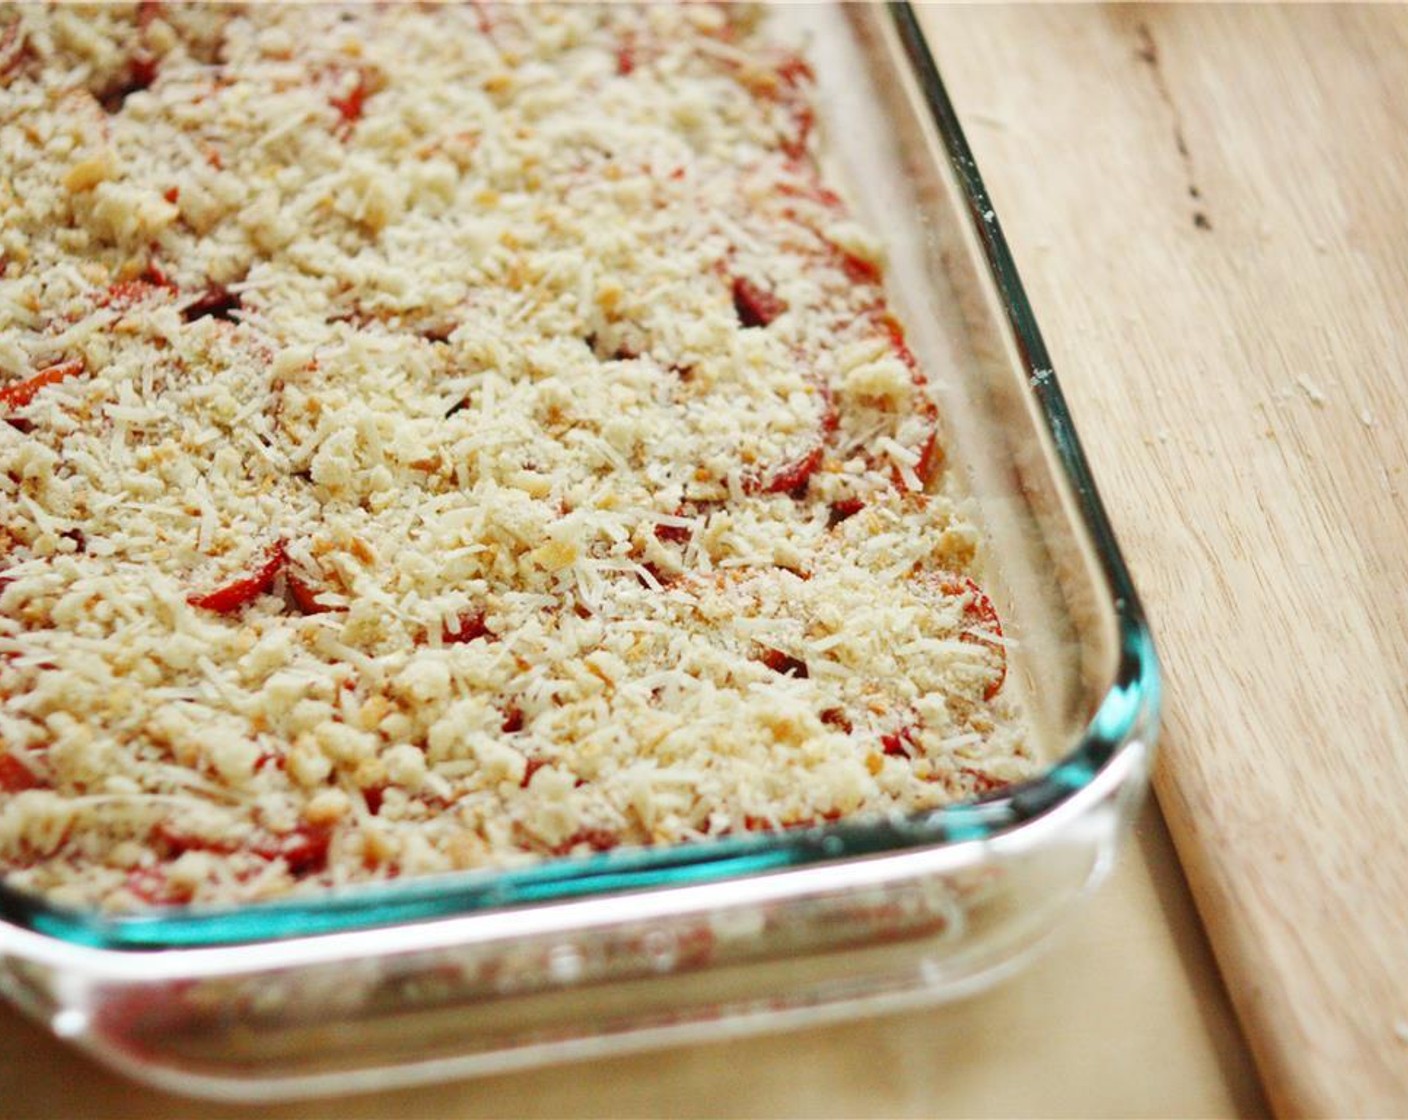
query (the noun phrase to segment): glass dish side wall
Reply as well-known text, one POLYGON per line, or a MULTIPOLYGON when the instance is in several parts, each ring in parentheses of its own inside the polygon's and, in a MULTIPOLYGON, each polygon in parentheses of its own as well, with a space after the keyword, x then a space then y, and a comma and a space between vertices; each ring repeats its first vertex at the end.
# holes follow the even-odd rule
POLYGON ((13 956, 0 979, 6 994, 99 1060, 131 1076, 173 1091, 232 1100, 273 1100, 412 1084, 709 1038, 818 1023, 956 998, 988 985, 1019 967, 1108 868, 1147 779, 1147 750, 1137 743, 1073 800, 1011 836, 714 885, 635 894, 409 927, 392 936, 373 930, 285 944, 283 955, 248 946, 157 954, 124 954, 60 944, 26 931, 13 932, 13 956))
MULTIPOLYGON (((275 1098, 424 1081, 934 1001, 966 993, 1016 967, 1107 868, 1146 781, 1157 699, 1156 670, 1143 624, 976 172, 908 10, 861 6, 785 12, 814 32, 825 134, 866 219, 892 249, 892 287, 922 361, 942 380, 949 438, 993 540, 990 574, 1018 639, 1012 657, 1041 738, 1061 760, 1045 778, 994 803, 942 810, 864 848, 828 834, 815 843, 835 861, 690 885, 665 871, 659 890, 619 892, 598 884, 580 898, 323 936, 151 954, 93 948, 0 924, 0 985, 11 998, 97 1057, 142 1079, 182 1091, 239 1099, 275 1098)), ((773 840, 777 853, 795 851, 798 837, 773 840)))

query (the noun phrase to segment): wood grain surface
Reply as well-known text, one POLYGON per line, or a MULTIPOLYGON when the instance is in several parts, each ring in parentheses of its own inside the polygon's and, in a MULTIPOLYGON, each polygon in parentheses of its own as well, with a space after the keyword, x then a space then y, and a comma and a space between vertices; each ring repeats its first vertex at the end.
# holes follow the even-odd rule
POLYGON ((1408 11, 1401 6, 930 7, 923 17, 1021 268, 1110 510, 1151 614, 1169 680, 1158 794, 1274 1107, 1283 1115, 1408 1115, 1408 835, 1402 809, 1408 786, 1408 405, 1408 219, 1408 11))

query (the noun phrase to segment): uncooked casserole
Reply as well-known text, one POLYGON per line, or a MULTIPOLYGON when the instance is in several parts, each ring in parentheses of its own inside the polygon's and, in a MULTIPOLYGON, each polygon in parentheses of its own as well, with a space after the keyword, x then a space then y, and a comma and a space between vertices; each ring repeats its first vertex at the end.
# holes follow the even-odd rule
POLYGON ((113 908, 242 902, 359 883, 919 810, 989 792, 1038 769, 1009 695, 999 616, 979 582, 982 538, 944 463, 938 399, 886 300, 883 250, 854 219, 823 167, 806 54, 775 39, 759 9, 705 6, 142 5, 0 8, 0 801, 0 863, 8 883, 60 902, 113 908))

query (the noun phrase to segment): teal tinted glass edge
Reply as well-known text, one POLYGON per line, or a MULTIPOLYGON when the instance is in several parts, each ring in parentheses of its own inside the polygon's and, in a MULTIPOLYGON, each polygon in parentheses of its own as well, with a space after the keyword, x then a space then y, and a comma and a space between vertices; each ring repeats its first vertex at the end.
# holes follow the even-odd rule
POLYGON ((1121 663, 1112 686, 1091 721, 1086 739, 1051 771, 1043 781, 1086 783, 1130 736, 1142 735, 1146 746, 1153 747, 1157 736, 1162 696, 1161 669, 1143 608, 1093 479, 1048 352, 987 190, 912 4, 905 0, 891 0, 887 8, 964 197, 971 227, 976 233, 997 289, 1033 393, 1075 495, 1082 522, 1092 537, 1100 566, 1111 589, 1120 633, 1121 663))
POLYGON ((698 842, 665 849, 632 849, 580 858, 565 858, 514 871, 464 873, 349 889, 304 900, 285 900, 218 909, 181 908, 128 915, 111 915, 55 905, 0 883, 0 919, 70 943, 116 950, 159 950, 236 944, 355 930, 626 891, 703 883, 843 858, 991 838, 1045 813, 1085 787, 1135 735, 1151 747, 1157 728, 1161 692, 1158 662, 1138 598, 1099 497, 1031 309, 965 137, 911 6, 903 2, 889 4, 889 13, 958 180, 1035 395, 1115 600, 1121 651, 1116 676, 1077 746, 1041 777, 981 799, 897 819, 837 823, 809 829, 698 842))

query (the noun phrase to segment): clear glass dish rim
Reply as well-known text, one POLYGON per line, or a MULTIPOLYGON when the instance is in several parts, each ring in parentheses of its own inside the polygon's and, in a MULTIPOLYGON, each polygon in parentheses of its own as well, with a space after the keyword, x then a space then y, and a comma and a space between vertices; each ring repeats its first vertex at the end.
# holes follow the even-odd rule
POLYGON ((1112 594, 1119 653, 1114 678, 1076 745, 1040 777, 983 798, 927 811, 904 819, 832 823, 804 829, 550 860, 527 868, 493 872, 467 872, 351 888, 322 895, 223 908, 176 908, 116 916, 59 905, 0 883, 0 921, 76 946, 126 951, 211 948, 363 930, 567 900, 586 900, 620 892, 716 883, 742 876, 864 856, 891 855, 1007 836, 1087 790, 1138 737, 1150 747, 1157 729, 1160 699, 1160 667, 1142 607, 1102 503, 1022 283, 965 136, 910 2, 895 0, 885 6, 956 180, 1027 375, 1026 380, 1072 494, 1078 523, 1089 538, 1100 570, 1112 594))

